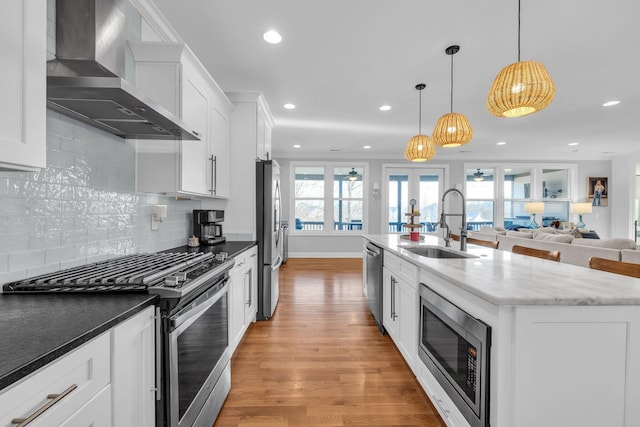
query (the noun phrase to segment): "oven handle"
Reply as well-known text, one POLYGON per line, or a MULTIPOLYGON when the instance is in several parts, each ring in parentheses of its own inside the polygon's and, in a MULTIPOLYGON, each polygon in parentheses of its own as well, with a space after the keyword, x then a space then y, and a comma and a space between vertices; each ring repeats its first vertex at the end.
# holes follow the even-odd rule
POLYGON ((181 310, 177 313, 169 318, 170 331, 173 331, 178 328, 185 329, 194 322, 207 310, 217 302, 228 291, 228 287, 227 283, 229 279, 225 278, 225 284, 219 291, 212 295, 204 294, 189 305, 181 310))

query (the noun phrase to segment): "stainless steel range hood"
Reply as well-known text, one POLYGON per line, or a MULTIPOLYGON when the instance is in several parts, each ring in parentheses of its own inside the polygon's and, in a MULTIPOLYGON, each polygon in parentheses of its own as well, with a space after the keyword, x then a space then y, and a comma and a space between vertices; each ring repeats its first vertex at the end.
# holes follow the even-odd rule
POLYGON ((139 92, 136 88, 124 79, 126 42, 125 37, 125 0, 56 0, 56 59, 47 62, 47 107, 124 138, 167 140, 199 140, 198 134, 170 112, 139 92))

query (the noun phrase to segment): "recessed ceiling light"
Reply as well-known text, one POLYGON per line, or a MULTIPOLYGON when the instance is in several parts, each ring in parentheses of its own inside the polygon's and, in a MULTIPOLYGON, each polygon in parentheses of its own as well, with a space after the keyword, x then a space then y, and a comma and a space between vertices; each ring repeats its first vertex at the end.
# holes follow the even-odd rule
POLYGON ((579 142, 572 142, 567 145, 571 146, 575 146, 579 145, 579 142))
POLYGON ((602 106, 607 107, 616 105, 620 103, 620 101, 616 100, 611 100, 613 101, 609 101, 602 104, 602 106))
POLYGON ((379 110, 382 111, 389 111, 392 107, 388 105, 383 105, 379 107, 379 110))
POLYGON ((291 110, 296 108, 296 106, 295 105, 291 103, 288 103, 283 105, 284 108, 287 109, 291 110))
POLYGON ((293 148, 301 148, 301 145, 297 144, 295 144, 294 143, 293 148))
POLYGON ((499 146, 506 145, 506 142, 502 141, 498 142, 495 144, 499 146))
POLYGON ((361 148, 365 149, 369 149, 372 147, 370 145, 366 145, 361 148))
POLYGON ((263 34, 263 39, 267 42, 272 44, 276 44, 281 42, 282 38, 282 36, 277 32, 273 30, 269 30, 263 34))

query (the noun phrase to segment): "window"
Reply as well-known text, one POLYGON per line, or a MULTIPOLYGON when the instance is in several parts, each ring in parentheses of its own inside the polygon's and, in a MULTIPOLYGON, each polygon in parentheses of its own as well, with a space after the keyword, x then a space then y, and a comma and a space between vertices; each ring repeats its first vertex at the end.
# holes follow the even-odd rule
POLYGON ((292 164, 293 176, 293 204, 295 223, 295 232, 310 233, 319 232, 323 234, 340 233, 361 233, 365 224, 364 215, 365 211, 364 186, 365 167, 361 165, 356 166, 327 164, 323 165, 298 163, 292 164))
POLYGON ((324 183, 325 167, 295 167, 294 177, 294 194, 295 230, 311 230, 320 231, 324 230, 325 182, 324 183))
POLYGON ((554 220, 568 221, 570 202, 576 198, 573 193, 575 186, 576 166, 571 164, 515 164, 478 169, 478 165, 465 165, 468 230, 477 230, 483 225, 501 224, 506 228, 517 226, 527 226, 531 221, 531 215, 525 211, 525 203, 530 202, 544 202, 544 213, 536 218, 537 223, 547 226, 554 220))
POLYGON ((525 203, 530 201, 531 195, 532 172, 530 167, 525 167, 515 168, 504 168, 503 192, 504 198, 504 208, 503 215, 504 219, 503 226, 509 228, 517 225, 526 226, 530 223, 530 215, 525 210, 525 203))
POLYGON ((443 180, 444 170, 439 168, 405 168, 385 167, 386 183, 386 204, 388 232, 392 233, 409 232, 402 225, 408 221, 407 213, 410 213, 410 200, 415 198, 416 202, 414 209, 419 211, 419 222, 423 227, 416 231, 425 232, 433 232, 439 219, 441 197, 443 192, 443 180))
POLYGON ((363 196, 363 180, 362 182, 363 171, 362 167, 351 168, 341 167, 335 167, 333 175, 333 195, 334 217, 334 230, 341 231, 362 230, 363 210, 364 201, 363 196))
POLYGON ((466 169, 466 200, 467 230, 477 230, 483 226, 493 226, 494 222, 494 199, 496 198, 495 191, 495 173, 494 169, 466 169))

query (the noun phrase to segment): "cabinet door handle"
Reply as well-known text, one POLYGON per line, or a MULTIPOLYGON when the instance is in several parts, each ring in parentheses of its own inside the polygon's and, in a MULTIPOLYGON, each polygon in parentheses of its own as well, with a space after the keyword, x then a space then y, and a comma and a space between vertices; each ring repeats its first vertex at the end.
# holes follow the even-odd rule
POLYGON ((217 157, 212 155, 209 159, 211 162, 211 189, 209 190, 214 196, 216 193, 217 179, 217 157))
POLYGON ((252 306, 252 271, 251 269, 246 273, 248 277, 247 284, 248 300, 246 304, 250 307, 252 306))
POLYGON ((17 427, 22 427, 27 425, 39 416, 41 415, 73 391, 78 387, 75 383, 68 388, 62 392, 58 394, 51 394, 47 395, 47 399, 51 399, 50 400, 26 418, 18 418, 12 419, 11 424, 17 424, 17 427))
POLYGON ((397 315, 395 311, 395 291, 396 279, 392 275, 391 280, 391 319, 395 321, 397 317, 397 315))

